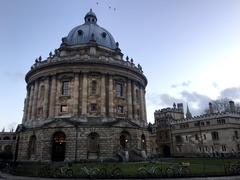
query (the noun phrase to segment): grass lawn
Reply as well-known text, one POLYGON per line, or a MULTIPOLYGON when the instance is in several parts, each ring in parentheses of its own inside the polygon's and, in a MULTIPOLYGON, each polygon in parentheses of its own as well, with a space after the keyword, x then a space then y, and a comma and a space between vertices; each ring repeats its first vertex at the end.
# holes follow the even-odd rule
MULTIPOLYGON (((139 175, 140 168, 147 170, 149 173, 144 172, 149 177, 153 177, 166 176, 166 170, 170 167, 180 167, 177 165, 181 162, 187 162, 191 165, 188 166, 189 171, 187 176, 208 176, 225 175, 225 167, 231 164, 235 164, 239 161, 236 159, 227 159, 193 158, 177 158, 173 159, 172 157, 168 159, 160 159, 157 161, 151 163, 149 162, 139 162, 117 163, 73 163, 70 168, 74 177, 100 177, 104 178, 105 177, 113 177, 117 175, 124 177, 139 177, 142 175, 139 175), (157 175, 153 175, 154 170, 157 166, 161 173, 157 175), (92 174, 87 170, 91 170, 95 168, 98 173, 92 174), (100 175, 100 171, 105 173, 103 173, 100 175), (115 172, 114 176, 112 174, 115 172)), ((22 164, 17 167, 16 171, 16 175, 25 176, 44 176, 53 177, 55 174, 57 168, 61 167, 65 164, 53 163, 49 165, 37 164, 32 164, 28 163, 26 164, 22 164), (41 174, 42 171, 46 174, 41 174)), ((175 176, 179 176, 178 172, 180 171, 176 168, 172 170, 175 172, 175 176)), ((63 172, 62 176, 65 176, 66 172, 63 172)))

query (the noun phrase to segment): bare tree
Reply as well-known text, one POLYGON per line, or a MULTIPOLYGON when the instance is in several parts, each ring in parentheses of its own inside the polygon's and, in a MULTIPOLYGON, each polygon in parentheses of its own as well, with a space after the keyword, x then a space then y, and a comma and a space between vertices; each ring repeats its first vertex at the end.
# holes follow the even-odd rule
MULTIPOLYGON (((232 100, 227 98, 224 98, 220 99, 214 100, 211 102, 212 104, 213 113, 228 112, 230 111, 230 107, 229 102, 230 101, 232 100)), ((235 110, 236 112, 240 112, 240 105, 239 103, 235 103, 235 110)), ((205 109, 204 112, 205 113, 209 113, 209 109, 205 109)))

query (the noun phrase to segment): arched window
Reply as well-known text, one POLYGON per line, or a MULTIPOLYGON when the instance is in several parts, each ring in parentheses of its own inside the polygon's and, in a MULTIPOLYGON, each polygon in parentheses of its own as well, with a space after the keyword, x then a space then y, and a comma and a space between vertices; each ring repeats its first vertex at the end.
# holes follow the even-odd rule
POLYGON ((123 84, 121 83, 116 83, 116 96, 118 97, 122 97, 123 95, 123 84))
POLYGON ((135 90, 136 96, 136 102, 139 103, 140 102, 140 98, 139 91, 138 89, 135 90))
POLYGON ((10 137, 6 136, 2 139, 5 140, 10 140, 10 137))
POLYGON ((96 153, 99 152, 99 136, 98 134, 94 132, 95 133, 90 133, 88 136, 88 152, 92 153, 96 153))
POLYGON ((6 145, 4 148, 4 152, 11 153, 12 151, 12 146, 10 145, 6 145))
POLYGON ((97 93, 97 81, 93 80, 95 81, 92 81, 91 86, 91 95, 96 95, 97 93))
POLYGON ((43 84, 40 89, 40 101, 43 101, 44 100, 45 86, 43 84))
POLYGON ((142 134, 141 139, 141 148, 145 150, 146 148, 146 139, 144 134, 142 134))
POLYGON ((28 156, 29 160, 34 154, 35 156, 36 150, 36 136, 34 135, 32 135, 29 140, 28 151, 28 156))

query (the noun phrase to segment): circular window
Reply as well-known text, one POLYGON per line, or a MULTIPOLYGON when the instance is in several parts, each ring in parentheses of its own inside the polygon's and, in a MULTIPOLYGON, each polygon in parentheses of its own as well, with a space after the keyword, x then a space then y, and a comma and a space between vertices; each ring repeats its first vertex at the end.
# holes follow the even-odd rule
POLYGON ((82 36, 81 35, 83 34, 83 31, 82 30, 78 30, 78 35, 82 36))
POLYGON ((103 39, 104 37, 105 39, 107 35, 104 31, 102 34, 103 39))

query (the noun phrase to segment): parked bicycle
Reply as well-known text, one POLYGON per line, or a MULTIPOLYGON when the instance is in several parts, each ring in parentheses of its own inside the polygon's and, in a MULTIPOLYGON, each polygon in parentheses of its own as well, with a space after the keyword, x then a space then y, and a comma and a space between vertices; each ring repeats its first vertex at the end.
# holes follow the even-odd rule
POLYGON ((190 163, 188 162, 179 162, 181 163, 170 165, 166 170, 166 175, 169 177, 173 177, 173 176, 177 177, 182 176, 189 176, 191 173, 190 167, 190 163))
POLYGON ((122 170, 120 168, 113 165, 113 167, 105 168, 101 168, 100 171, 99 177, 106 178, 110 178, 108 177, 113 178, 118 178, 122 177, 122 170))
POLYGON ((227 164, 229 165, 225 166, 225 173, 228 174, 240 174, 240 161, 236 161, 238 162, 231 164, 227 164))
POLYGON ((50 165, 46 165, 42 167, 38 173, 38 176, 43 177, 49 177, 51 174, 51 170, 50 165))
POLYGON ((140 167, 137 171, 138 176, 141 177, 160 177, 162 174, 162 169, 161 169, 157 166, 155 165, 153 165, 149 167, 140 167))
POLYGON ((97 177, 101 175, 101 170, 98 168, 92 168, 84 166, 84 168, 83 166, 80 170, 80 176, 82 177, 93 178, 97 177))
POLYGON ((73 172, 72 168, 71 168, 67 165, 68 166, 64 166, 56 168, 54 172, 54 177, 72 177, 73 176, 73 172))

